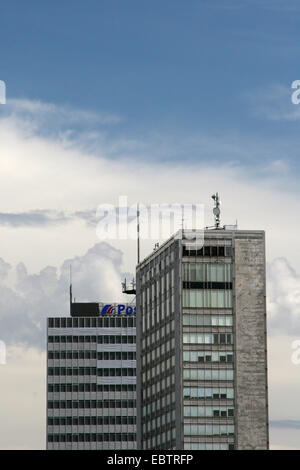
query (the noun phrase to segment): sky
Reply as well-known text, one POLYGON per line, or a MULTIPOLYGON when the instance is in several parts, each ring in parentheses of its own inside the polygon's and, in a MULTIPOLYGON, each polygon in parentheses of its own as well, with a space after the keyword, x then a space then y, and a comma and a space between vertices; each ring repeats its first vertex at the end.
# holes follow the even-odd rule
MULTIPOLYGON (((298 0, 167 0, 162 1, 68 0, 56 1, 12 0, 0 3, 0 79, 6 83, 6 104, 0 104, 0 184, 2 195, 0 207, 0 340, 6 344, 6 364, 0 364, 1 401, 0 408, 0 449, 45 449, 46 316, 68 315, 69 267, 72 263, 74 296, 81 300, 121 301, 120 283, 124 276, 133 275, 137 249, 133 240, 104 240, 97 237, 97 207, 102 204, 117 204, 120 196, 127 196, 129 205, 136 203, 204 203, 206 226, 213 223, 211 194, 217 191, 221 194, 222 223, 234 224, 237 219, 240 229, 265 229, 267 244, 267 280, 270 440, 272 449, 300 449, 300 363, 292 360, 293 342, 300 340, 300 321, 299 178, 300 174, 299 141, 300 106, 292 103, 292 81, 300 79, 298 60, 300 53, 299 30, 300 6, 298 0)), ((152 250, 156 240, 145 240, 141 247, 142 257, 152 250)))

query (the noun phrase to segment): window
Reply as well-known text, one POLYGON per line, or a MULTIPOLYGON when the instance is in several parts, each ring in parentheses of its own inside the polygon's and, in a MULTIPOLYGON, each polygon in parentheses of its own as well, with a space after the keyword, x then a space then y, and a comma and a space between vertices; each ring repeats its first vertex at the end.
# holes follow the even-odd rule
POLYGON ((232 294, 231 290, 217 289, 183 289, 183 307, 188 308, 232 308, 232 294))
POLYGON ((203 257, 204 256, 208 257, 212 256, 216 257, 217 255, 218 257, 231 256, 232 254, 232 247, 230 246, 205 246, 197 250, 191 250, 189 249, 185 246, 183 246, 183 256, 203 257))
POLYGON ((214 351, 216 352, 204 351, 184 351, 183 354, 183 361, 188 362, 233 362, 233 355, 231 352, 223 351, 225 352, 214 351))
POLYGON ((218 381, 225 380, 229 381, 233 380, 234 373, 232 369, 184 369, 183 374, 184 381, 185 380, 220 380, 218 381))
POLYGON ((198 435, 205 436, 222 435, 226 436, 234 435, 234 425, 220 425, 200 424, 196 425, 192 424, 187 424, 185 425, 184 426, 184 435, 187 436, 193 436, 198 435))

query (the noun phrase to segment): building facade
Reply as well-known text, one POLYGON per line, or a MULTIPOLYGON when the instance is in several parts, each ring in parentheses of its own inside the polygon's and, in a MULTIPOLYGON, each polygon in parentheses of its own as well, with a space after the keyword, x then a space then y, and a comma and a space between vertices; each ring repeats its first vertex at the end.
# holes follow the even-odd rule
POLYGON ((70 317, 56 317, 48 318, 47 373, 47 449, 93 450, 136 449, 136 325, 135 306, 115 304, 72 303, 70 317))
POLYGON ((139 449, 175 449, 199 450, 268 449, 268 410, 265 275, 265 237, 263 231, 250 231, 214 229, 204 231, 204 245, 191 245, 192 232, 185 231, 172 237, 137 266, 136 282, 137 328, 137 439, 139 449))

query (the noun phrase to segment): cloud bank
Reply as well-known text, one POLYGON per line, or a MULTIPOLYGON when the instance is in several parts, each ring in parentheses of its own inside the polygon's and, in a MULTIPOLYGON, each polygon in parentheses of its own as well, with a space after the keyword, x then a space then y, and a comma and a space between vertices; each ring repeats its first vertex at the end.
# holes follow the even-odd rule
MULTIPOLYGON (((210 195, 218 189, 223 202, 221 217, 223 223, 233 223, 238 219, 239 228, 266 230, 268 263, 268 304, 270 332, 284 331, 288 334, 300 330, 299 284, 300 254, 295 253, 300 229, 300 222, 293 215, 300 212, 299 183, 284 160, 265 161, 253 171, 247 164, 231 161, 221 164, 212 158, 224 149, 230 150, 229 141, 215 141, 201 138, 202 150, 197 161, 190 163, 149 160, 149 147, 137 161, 134 146, 122 139, 114 141, 114 153, 123 156, 117 160, 111 158, 111 147, 104 144, 93 153, 85 150, 85 137, 78 148, 67 134, 45 135, 41 132, 46 120, 50 125, 59 117, 65 124, 102 122, 95 116, 85 112, 27 100, 14 100, 0 118, 0 185, 6 197, 0 216, 2 230, 2 246, 0 274, 1 299, 0 330, 7 341, 42 346, 43 322, 46 315, 67 313, 68 271, 71 262, 79 297, 88 300, 106 299, 110 301, 119 297, 119 288, 122 271, 134 271, 133 247, 115 240, 100 244, 96 236, 96 208, 98 204, 108 203, 117 204, 119 195, 127 195, 130 206, 138 201, 144 204, 159 203, 205 203, 205 225, 211 225, 212 217, 210 195), (14 283, 7 281, 14 278, 14 283), (292 268, 289 260, 293 260, 292 268)), ((142 246, 143 254, 150 252, 156 239, 142 246)), ((236 150, 247 146, 245 142, 236 140, 236 150)), ((182 152, 190 147, 188 139, 181 143, 182 152)), ((154 142, 152 150, 157 155, 154 142)))
POLYGON ((1 340, 5 342, 7 346, 22 346, 26 348, 33 347, 43 351, 46 346, 46 317, 51 316, 69 316, 69 290, 70 266, 72 266, 73 294, 79 301, 115 301, 124 299, 121 293, 121 280, 125 274, 121 272, 122 253, 106 243, 102 242, 97 244, 88 250, 84 255, 65 260, 60 269, 49 265, 36 274, 29 274, 23 262, 13 267, 0 258, 0 332, 1 340), (15 279, 13 284, 8 284, 10 274, 15 279))

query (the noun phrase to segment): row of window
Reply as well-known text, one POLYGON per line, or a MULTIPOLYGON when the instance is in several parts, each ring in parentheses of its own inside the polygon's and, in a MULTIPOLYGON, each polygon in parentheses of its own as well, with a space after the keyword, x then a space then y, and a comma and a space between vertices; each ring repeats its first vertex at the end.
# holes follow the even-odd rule
POLYGON ((234 371, 229 369, 217 369, 213 370, 207 369, 184 369, 183 374, 184 381, 185 380, 222 380, 233 381, 234 371))
POLYGON ((86 376, 97 375, 97 368, 95 367, 73 367, 75 368, 69 367, 48 367, 48 376, 86 376))
POLYGON ((67 442, 132 442, 136 441, 136 433, 106 433, 102 434, 90 433, 80 433, 78 434, 48 434, 48 442, 52 443, 67 442))
POLYGON ((183 343, 186 344, 213 344, 218 345, 227 344, 233 344, 233 335, 231 334, 227 334, 223 333, 219 334, 203 333, 184 333, 183 336, 183 343))
POLYGON ((233 319, 232 315, 211 315, 191 314, 183 314, 183 326, 226 326, 230 327, 233 323, 233 319))
POLYGON ((108 352, 99 352, 98 355, 98 360, 135 360, 136 358, 136 352, 134 351, 129 351, 115 352, 112 351, 108 352))
POLYGON ((95 367, 48 367, 48 376, 75 376, 96 375, 100 377, 129 376, 136 376, 136 368, 110 368, 98 369, 95 367))
POLYGON ((136 425, 136 416, 80 416, 78 417, 48 417, 47 421, 49 426, 73 426, 92 425, 96 426, 97 425, 136 425))
POLYGON ((114 335, 92 336, 87 335, 81 336, 63 336, 65 335, 57 336, 48 336, 48 343, 87 343, 110 344, 135 344, 136 340, 136 336, 130 335, 121 334, 119 335, 114 335))
POLYGON ((232 265, 228 263, 227 264, 215 263, 183 263, 183 281, 192 282, 215 282, 232 283, 232 265))
POLYGON ((202 289, 221 290, 226 289, 224 290, 232 289, 232 283, 230 282, 208 282, 184 281, 182 284, 182 288, 185 289, 202 289))
POLYGON ((205 256, 206 257, 217 257, 232 256, 232 247, 230 246, 205 246, 196 250, 188 249, 187 247, 183 246, 183 256, 187 256, 194 257, 194 256, 201 257, 205 256))
POLYGON ((183 289, 183 307, 186 308, 232 308, 232 289, 225 290, 227 289, 183 289))
POLYGON ((219 388, 221 387, 213 388, 190 387, 184 387, 183 393, 184 399, 198 400, 199 399, 234 399, 234 388, 219 388))
POLYGON ((207 362, 228 362, 232 363, 233 361, 233 353, 224 351, 223 352, 215 351, 217 352, 203 351, 184 351, 183 354, 183 361, 188 362, 196 362, 200 363, 207 362))
POLYGON ((97 408, 136 408, 136 400, 72 400, 59 400, 61 401, 55 400, 48 400, 48 409, 74 409, 97 408))
POLYGON ((216 417, 225 418, 234 417, 234 410, 231 406, 231 408, 226 407, 202 406, 184 406, 184 417, 192 417, 190 418, 199 417, 216 417))
POLYGON ((86 317, 70 317, 66 318, 56 317, 48 319, 48 328, 87 328, 92 327, 92 328, 115 327, 136 327, 136 317, 120 316, 110 316, 108 317, 92 317, 94 318, 86 317))
POLYGON ((184 449, 187 450, 223 450, 221 451, 228 450, 234 450, 234 444, 232 443, 203 443, 193 442, 191 443, 184 443, 184 449))
POLYGON ((88 359, 109 360, 136 360, 136 351, 132 351, 102 352, 93 351, 73 350, 61 350, 59 351, 48 351, 48 359, 54 360, 67 359, 88 359))
POLYGON ((193 425, 189 424, 185 424, 184 427, 184 435, 187 436, 197 435, 202 436, 212 436, 216 435, 229 436, 234 435, 234 425, 216 425, 204 424, 206 425, 197 424, 193 425))
POLYGON ((81 351, 75 350, 61 350, 59 351, 48 351, 48 358, 49 360, 72 359, 97 359, 97 351, 89 351, 79 350, 81 351))
POLYGON ((57 393, 62 392, 127 392, 136 391, 136 384, 104 384, 88 383, 70 384, 66 384, 60 383, 58 384, 48 384, 48 392, 53 392, 57 393))
POLYGON ((105 377, 124 376, 136 376, 136 368, 104 368, 102 369, 98 369, 98 376, 105 377))

